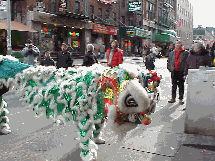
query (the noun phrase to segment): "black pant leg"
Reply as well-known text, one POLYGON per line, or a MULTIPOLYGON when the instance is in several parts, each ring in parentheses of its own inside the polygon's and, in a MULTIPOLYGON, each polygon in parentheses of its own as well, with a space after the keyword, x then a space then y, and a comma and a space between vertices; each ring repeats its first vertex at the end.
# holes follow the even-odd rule
POLYGON ((184 74, 180 72, 178 79, 179 83, 178 81, 179 93, 179 99, 182 100, 183 100, 184 92, 184 82, 185 82, 184 78, 184 74))
POLYGON ((173 72, 171 72, 172 86, 172 99, 175 99, 176 97, 177 83, 178 85, 177 80, 178 75, 177 77, 178 73, 175 71, 173 72))

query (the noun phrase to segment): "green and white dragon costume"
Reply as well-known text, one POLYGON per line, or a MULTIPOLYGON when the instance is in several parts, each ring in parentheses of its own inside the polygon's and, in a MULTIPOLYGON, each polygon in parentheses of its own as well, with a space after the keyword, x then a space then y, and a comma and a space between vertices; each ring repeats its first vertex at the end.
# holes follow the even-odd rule
MULTIPOLYGON (((82 159, 87 161, 96 159, 97 155, 96 151, 98 146, 94 143, 100 143, 102 140, 100 136, 103 128, 106 116, 108 116, 108 122, 112 124, 117 124, 116 128, 120 126, 132 124, 135 125, 144 123, 146 125, 150 123, 152 119, 145 117, 155 110, 155 106, 158 93, 156 89, 160 80, 155 73, 150 73, 147 71, 141 71, 138 66, 134 65, 122 64, 118 67, 110 68, 101 66, 99 63, 89 67, 67 68, 69 69, 39 66, 35 67, 21 63, 11 56, 0 56, 0 92, 5 87, 9 89, 15 88, 17 92, 21 97, 21 101, 32 107, 38 117, 43 114, 46 114, 47 118, 52 117, 55 123, 61 120, 66 123, 73 120, 79 130, 81 154, 80 155, 82 159)), ((0 125, 1 130, 11 131, 8 124, 9 120, 7 116, 9 112, 6 108, 7 105, 0 94, 0 125)))

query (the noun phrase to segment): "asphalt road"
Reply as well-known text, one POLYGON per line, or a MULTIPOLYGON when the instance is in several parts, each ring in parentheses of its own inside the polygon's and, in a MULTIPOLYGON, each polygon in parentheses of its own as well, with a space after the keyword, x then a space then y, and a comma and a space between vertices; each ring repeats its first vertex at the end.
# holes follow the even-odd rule
MULTIPOLYGON (((161 99, 157 106, 155 113, 152 116, 152 123, 148 126, 140 125, 135 129, 130 131, 121 142, 117 142, 117 136, 108 129, 105 128, 103 137, 107 140, 105 145, 99 145, 98 160, 118 160, 124 157, 124 160, 143 160, 139 158, 149 158, 145 160, 168 160, 173 158, 181 143, 183 130, 183 120, 185 115, 184 111, 180 111, 186 106, 179 106, 177 102, 174 104, 168 104, 167 102, 171 97, 171 83, 170 74, 166 68, 166 63, 167 59, 156 59, 155 65, 156 67, 155 71, 160 75, 162 75, 162 80, 160 86, 161 99), (134 149, 136 150, 129 151, 129 149, 134 149)), ((72 161, 79 161, 80 150, 78 146, 78 141, 74 139, 78 136, 76 127, 72 123, 68 123, 65 125, 53 126, 53 120, 42 116, 39 118, 34 117, 35 113, 29 107, 23 106, 19 100, 19 96, 14 96, 15 91, 11 91, 3 96, 8 104, 9 116, 10 122, 9 122, 12 132, 8 135, 4 135, 0 136, 1 140, 0 153, 0 161, 14 161, 12 160, 28 161, 32 160, 39 161, 51 160, 55 161, 59 160, 72 161)), ((141 58, 131 58, 124 58, 124 62, 136 63, 145 68, 141 58)), ((83 60, 76 60, 73 64, 80 64, 83 60)), ((185 93, 185 99, 186 97, 186 91, 185 93)))

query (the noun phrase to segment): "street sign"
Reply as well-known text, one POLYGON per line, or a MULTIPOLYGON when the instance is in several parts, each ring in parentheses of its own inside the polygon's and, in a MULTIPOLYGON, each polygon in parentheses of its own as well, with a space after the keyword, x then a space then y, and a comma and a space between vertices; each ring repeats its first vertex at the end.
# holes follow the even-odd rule
POLYGON ((129 4, 128 11, 141 11, 142 7, 142 3, 140 2, 129 2, 128 6, 129 4))
POLYGON ((67 1, 65 0, 60 0, 59 7, 59 11, 66 11, 67 9, 67 1))
POLYGON ((0 20, 8 18, 7 17, 7 1, 0 1, 0 20))
POLYGON ((7 11, 7 1, 0 1, 0 10, 3 11, 7 11))

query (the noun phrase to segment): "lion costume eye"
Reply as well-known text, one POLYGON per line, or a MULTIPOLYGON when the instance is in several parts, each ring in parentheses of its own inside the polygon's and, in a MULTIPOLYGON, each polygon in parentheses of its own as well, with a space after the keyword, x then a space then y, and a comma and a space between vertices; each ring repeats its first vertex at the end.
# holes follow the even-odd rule
POLYGON ((134 99, 130 94, 128 94, 125 99, 125 105, 128 107, 138 107, 138 105, 134 99))

